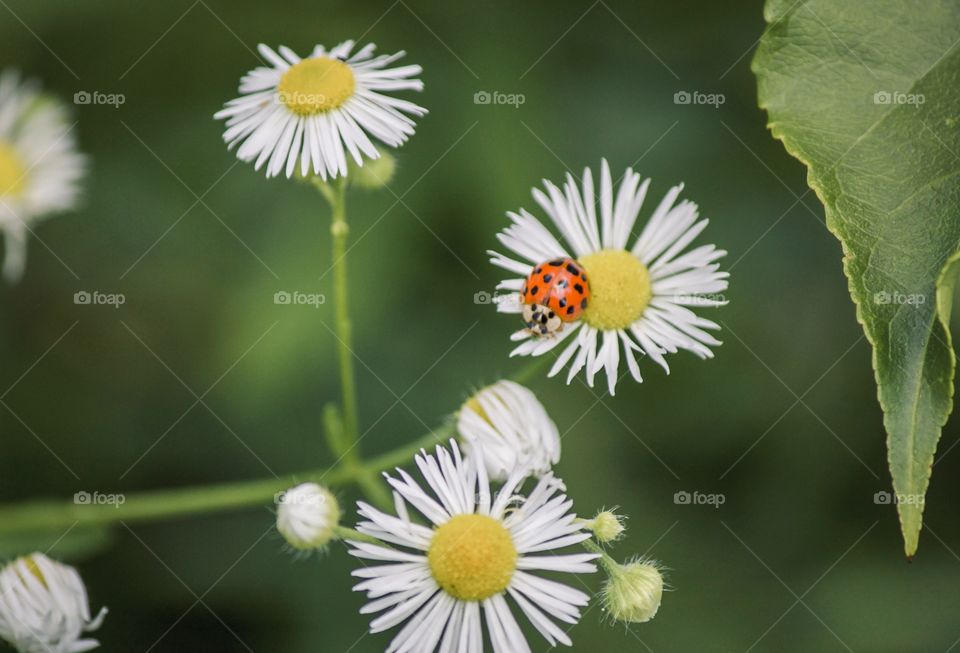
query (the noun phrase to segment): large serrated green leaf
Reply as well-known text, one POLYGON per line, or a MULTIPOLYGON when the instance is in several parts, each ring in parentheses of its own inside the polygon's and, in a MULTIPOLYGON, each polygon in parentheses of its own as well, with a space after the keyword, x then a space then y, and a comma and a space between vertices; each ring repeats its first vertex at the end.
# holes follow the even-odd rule
POLYGON ((960 0, 768 0, 765 13, 768 24, 752 65, 759 82, 759 105, 768 111, 770 130, 808 169, 808 183, 825 206, 828 229, 840 239, 844 254, 844 268, 860 322, 873 348, 873 362, 887 435, 888 455, 907 556, 915 554, 922 522, 923 505, 938 439, 951 410, 955 361, 948 329, 960 231, 960 0))

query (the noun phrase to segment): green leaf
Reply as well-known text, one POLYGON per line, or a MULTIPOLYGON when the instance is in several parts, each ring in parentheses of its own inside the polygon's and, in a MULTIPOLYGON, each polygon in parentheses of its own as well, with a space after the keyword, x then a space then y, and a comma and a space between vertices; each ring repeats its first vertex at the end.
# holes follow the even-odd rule
POLYGON ((960 240, 960 47, 960 3, 955 0, 807 0, 768 0, 765 12, 768 24, 752 65, 758 80, 760 106, 768 111, 770 131, 808 168, 808 183, 825 206, 828 229, 841 241, 846 275, 858 317, 873 348, 873 363, 887 435, 888 456, 907 556, 915 554, 922 522, 923 503, 941 430, 951 412, 955 360, 948 328, 960 240))

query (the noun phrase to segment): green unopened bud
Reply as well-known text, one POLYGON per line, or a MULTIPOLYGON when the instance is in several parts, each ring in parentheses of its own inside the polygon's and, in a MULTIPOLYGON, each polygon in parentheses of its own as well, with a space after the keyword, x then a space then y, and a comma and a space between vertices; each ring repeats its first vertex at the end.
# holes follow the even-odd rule
POLYGON ((632 623, 643 623, 653 619, 659 609, 664 588, 664 582, 657 563, 638 560, 622 565, 611 566, 607 568, 609 576, 602 593, 602 598, 605 610, 614 620, 632 623))
POLYGON ((351 184, 359 188, 372 190, 382 188, 392 180, 396 170, 396 162, 393 156, 383 151, 378 159, 366 159, 361 167, 352 160, 348 162, 348 179, 351 184))
POLYGON ((334 538, 334 530, 340 520, 340 510, 336 499, 330 491, 315 483, 304 483, 278 494, 276 498, 277 510, 277 529, 291 546, 299 550, 322 549, 334 538))
POLYGON ((599 542, 604 543, 609 543, 617 540, 623 535, 625 528, 623 522, 625 518, 617 514, 611 510, 604 510, 597 513, 594 519, 590 520, 586 523, 587 527, 592 531, 599 542))

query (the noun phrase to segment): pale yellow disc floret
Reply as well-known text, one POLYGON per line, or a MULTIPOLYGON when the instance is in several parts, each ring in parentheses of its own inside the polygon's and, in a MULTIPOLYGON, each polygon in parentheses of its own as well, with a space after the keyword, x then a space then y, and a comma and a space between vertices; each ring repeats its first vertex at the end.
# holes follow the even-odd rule
POLYGON ((26 171, 26 167, 18 153, 10 145, 0 142, 0 197, 19 195, 23 188, 23 183, 26 171))
POLYGON ((466 601, 479 601, 502 592, 507 588, 516 568, 517 552, 510 534, 500 521, 489 516, 476 514, 461 514, 453 517, 435 530, 427 555, 429 567, 434 578, 441 588, 455 598, 466 601))
POLYGON ((284 73, 277 87, 278 96, 285 106, 298 115, 307 116, 325 112, 339 107, 354 94, 356 83, 354 73, 348 64, 336 59, 321 56, 303 60, 292 67, 284 73))
POLYGON ((589 325, 600 330, 618 330, 627 328, 639 319, 649 304, 652 297, 652 288, 649 272, 644 264, 636 257, 627 251, 619 250, 602 250, 582 257, 579 261, 586 271, 589 280, 590 298, 582 319, 589 325))

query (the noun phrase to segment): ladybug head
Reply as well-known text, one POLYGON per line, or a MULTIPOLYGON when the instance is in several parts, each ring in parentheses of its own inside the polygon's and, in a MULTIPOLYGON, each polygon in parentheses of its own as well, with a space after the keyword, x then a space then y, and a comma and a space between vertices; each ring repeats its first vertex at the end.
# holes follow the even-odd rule
POLYGON ((538 337, 549 337, 553 335, 562 328, 563 323, 560 317, 552 309, 545 305, 533 303, 534 304, 524 304, 522 311, 522 318, 525 325, 532 334, 538 337))

